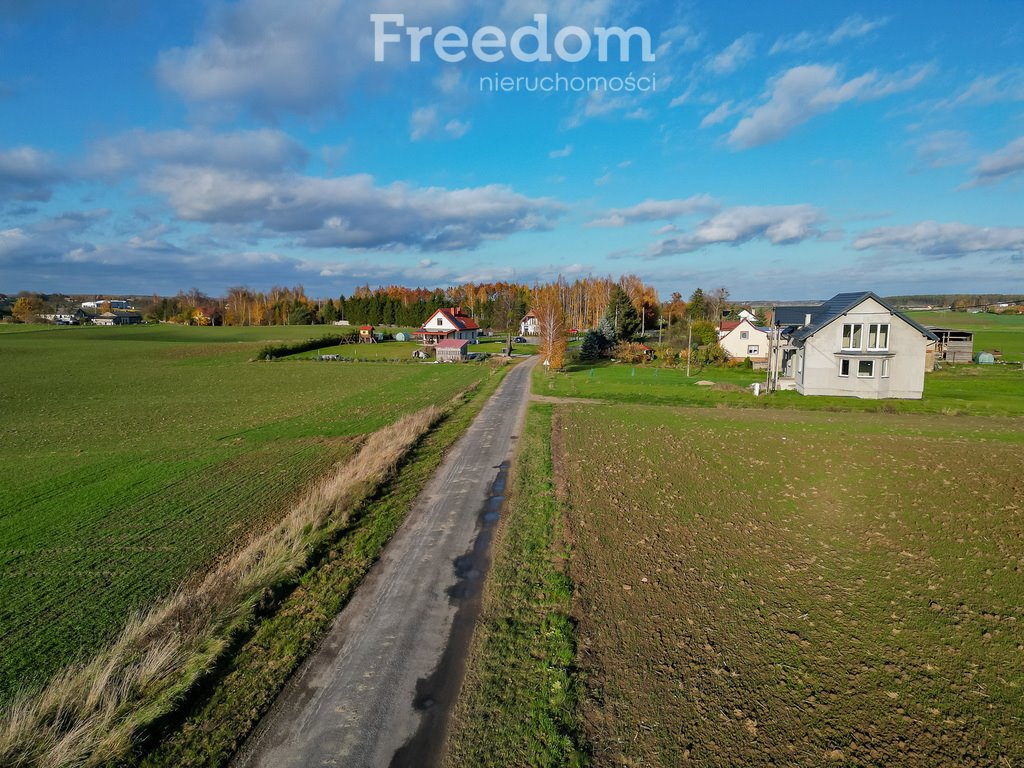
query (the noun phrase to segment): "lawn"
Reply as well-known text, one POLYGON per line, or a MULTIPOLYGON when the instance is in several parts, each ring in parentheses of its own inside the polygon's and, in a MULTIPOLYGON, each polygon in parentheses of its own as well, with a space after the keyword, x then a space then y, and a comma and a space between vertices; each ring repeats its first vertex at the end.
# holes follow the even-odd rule
MULTIPOLYGON (((291 355, 289 359, 315 360, 318 356, 336 354, 347 360, 373 360, 407 362, 416 362, 411 353, 424 348, 422 344, 416 341, 403 342, 393 341, 386 341, 371 344, 367 343, 344 344, 322 348, 318 350, 291 355)), ((469 344, 468 354, 500 354, 506 343, 494 338, 485 338, 477 344, 469 344)))
POLYGON ((131 610, 143 608, 229 549, 272 526, 283 510, 313 479, 352 453, 362 437, 427 404, 444 402, 488 374, 479 366, 311 365, 247 362, 259 347, 271 340, 294 341, 317 334, 308 327, 242 328, 146 327, 41 329, 0 335, 0 604, 0 704, 20 685, 41 680, 73 659, 90 654, 114 636, 131 610))
POLYGON ((555 405, 555 466, 565 477, 572 554, 570 564, 584 701, 581 712, 596 766, 659 765, 1015 765, 1024 761, 1024 523, 1024 421, 1016 418, 660 407, 656 405, 555 405))
POLYGON ((685 367, 667 367, 656 364, 631 365, 602 362, 591 365, 573 365, 563 373, 547 374, 541 370, 535 371, 534 392, 543 395, 594 399, 622 403, 778 408, 812 410, 836 410, 991 415, 1024 415, 1024 370, 1015 365, 967 365, 953 366, 926 375, 924 399, 918 401, 902 400, 873 400, 833 397, 806 397, 790 390, 755 399, 748 387, 752 382, 764 380, 764 374, 736 367, 694 369, 687 378, 685 367), (712 382, 715 386, 700 386, 699 381, 712 382))

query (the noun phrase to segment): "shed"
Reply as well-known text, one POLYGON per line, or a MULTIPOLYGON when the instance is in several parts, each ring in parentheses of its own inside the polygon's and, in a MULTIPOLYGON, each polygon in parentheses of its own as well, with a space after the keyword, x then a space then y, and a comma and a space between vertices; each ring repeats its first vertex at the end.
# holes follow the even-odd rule
POLYGON ((938 337, 935 354, 936 360, 952 363, 970 363, 974 357, 973 350, 973 333, 967 330, 938 327, 927 327, 930 331, 938 337))
POLYGON ((359 330, 359 343, 376 343, 377 340, 374 334, 374 326, 370 325, 362 325, 359 330))
POLYGON ((406 342, 411 340, 411 334, 404 332, 397 332, 394 336, 395 340, 401 342, 406 342))
POLYGON ((457 362, 467 360, 467 354, 468 340, 462 339, 446 339, 435 343, 436 355, 437 362, 457 362))
POLYGON ((975 357, 975 361, 979 364, 995 364, 995 358, 993 354, 985 351, 982 351, 977 353, 975 357))

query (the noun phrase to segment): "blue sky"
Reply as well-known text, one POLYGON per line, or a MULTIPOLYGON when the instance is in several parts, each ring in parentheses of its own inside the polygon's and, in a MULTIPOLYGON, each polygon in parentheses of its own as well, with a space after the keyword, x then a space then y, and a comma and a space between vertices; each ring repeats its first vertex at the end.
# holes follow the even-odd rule
POLYGON ((497 279, 532 282, 563 275, 636 273, 667 294, 726 285, 736 298, 823 298, 841 290, 871 289, 881 293, 1024 292, 1024 7, 1015 0, 979 2, 967 14, 957 2, 854 3, 786 2, 642 3, 611 0, 374 2, 247 0, 162 3, 124 0, 13 0, 0 5, 0 290, 167 293, 194 286, 215 294, 233 285, 304 284, 311 295, 338 295, 362 283, 434 286, 497 279), (377 63, 370 13, 404 13, 406 26, 498 27, 508 34, 547 13, 550 39, 563 27, 579 26, 595 39, 595 51, 580 62, 522 63, 508 52, 501 62, 441 62, 427 38, 420 63, 410 62, 407 43, 389 45, 377 63), (555 76, 656 77, 656 88, 645 92, 483 92, 480 78, 555 76), (656 60, 644 63, 637 43, 628 62, 598 60, 595 27, 647 29, 656 60))

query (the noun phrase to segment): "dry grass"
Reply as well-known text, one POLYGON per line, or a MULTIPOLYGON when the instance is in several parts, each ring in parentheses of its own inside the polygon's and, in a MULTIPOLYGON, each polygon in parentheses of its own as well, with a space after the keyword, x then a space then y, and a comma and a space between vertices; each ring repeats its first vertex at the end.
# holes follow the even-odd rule
POLYGON ((393 473, 399 461, 442 415, 443 410, 432 405, 372 434, 357 455, 310 489, 274 529, 251 540, 195 583, 184 586, 143 614, 131 618, 114 645, 88 662, 70 667, 54 678, 41 692, 19 695, 0 718, 0 764, 7 766, 93 766, 127 753, 139 728, 165 713, 214 662, 228 644, 233 626, 269 595, 273 587, 297 575, 307 563, 314 534, 327 524, 343 524, 359 500, 393 473))

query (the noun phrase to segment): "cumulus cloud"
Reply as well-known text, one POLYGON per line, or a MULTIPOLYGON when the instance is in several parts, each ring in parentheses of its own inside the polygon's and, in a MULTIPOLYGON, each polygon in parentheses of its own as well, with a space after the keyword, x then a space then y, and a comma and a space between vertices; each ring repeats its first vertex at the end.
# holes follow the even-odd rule
MULTIPOLYGON (((162 85, 180 94, 188 102, 213 110, 241 110, 272 116, 284 112, 311 114, 336 108, 343 102, 345 92, 370 66, 379 72, 392 65, 373 62, 373 40, 366 4, 332 0, 284 4, 278 0, 241 0, 234 4, 215 3, 192 45, 162 51, 155 70, 162 85)), ((453 0, 419 0, 414 4, 386 0, 374 4, 373 11, 405 13, 407 25, 429 24, 440 12, 449 17, 464 4, 453 0)))
POLYGON ((889 21, 888 17, 868 19, 858 14, 854 14, 846 18, 833 30, 829 32, 818 32, 804 31, 777 39, 770 49, 770 54, 805 51, 814 48, 837 45, 845 41, 862 37, 886 25, 889 21))
POLYGON ((166 197, 181 219, 218 224, 256 226, 266 235, 293 235, 305 246, 379 249, 384 248, 414 248, 439 251, 475 248, 485 240, 501 238, 516 232, 549 229, 562 211, 562 205, 545 198, 528 198, 501 184, 464 189, 416 188, 400 183, 379 187, 370 175, 326 178, 287 174, 261 176, 213 168, 198 169, 168 166, 155 171, 146 182, 151 190, 166 197))
POLYGON ((1024 227, 980 227, 957 222, 941 223, 934 221, 923 221, 910 226, 874 228, 857 237, 852 244, 856 250, 880 249, 911 252, 924 256, 947 259, 982 253, 995 254, 1024 254, 1024 227))
POLYGON ((133 171, 153 163, 160 163, 207 166, 257 172, 271 172, 300 167, 308 160, 308 152, 300 143, 281 131, 268 129, 216 133, 204 128, 192 130, 149 131, 138 129, 107 139, 102 140, 93 145, 84 166, 85 172, 102 176, 111 176, 133 171))
POLYGON ((705 214, 718 209, 718 204, 710 195, 702 194, 683 199, 658 200, 650 199, 631 207, 610 209, 602 216, 588 223, 587 227, 622 227, 628 224, 639 222, 666 221, 697 214, 705 214))
POLYGON ((52 155, 29 146, 23 146, 0 151, 0 200, 8 199, 43 202, 50 199, 53 185, 65 179, 65 175, 58 167, 52 155))
POLYGON ((796 128, 816 116, 833 111, 843 104, 852 101, 872 101, 914 88, 930 75, 932 69, 927 66, 891 75, 883 75, 875 71, 847 80, 843 79, 837 67, 814 64, 793 67, 771 82, 767 100, 740 121, 729 135, 729 142, 735 149, 747 149, 780 140, 796 128))
POLYGON ((1020 137, 995 152, 980 158, 973 170, 974 179, 972 184, 977 185, 993 184, 1024 172, 1024 137, 1020 137))
POLYGON ((708 60, 707 68, 717 75, 729 75, 754 57, 757 37, 753 34, 746 34, 734 40, 731 44, 708 60))
POLYGON ((654 245, 644 254, 644 258, 653 259, 670 255, 691 253, 705 247, 718 244, 738 245, 755 240, 765 240, 774 245, 796 244, 809 239, 818 239, 828 236, 822 229, 827 217, 820 209, 807 204, 784 206, 739 206, 724 210, 699 223, 692 231, 664 239, 654 245))

